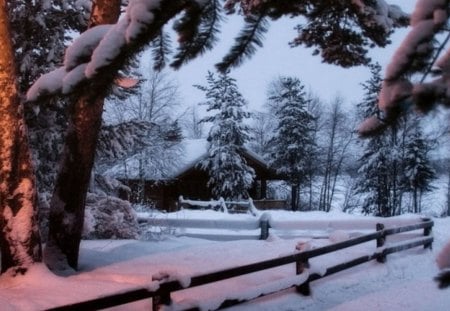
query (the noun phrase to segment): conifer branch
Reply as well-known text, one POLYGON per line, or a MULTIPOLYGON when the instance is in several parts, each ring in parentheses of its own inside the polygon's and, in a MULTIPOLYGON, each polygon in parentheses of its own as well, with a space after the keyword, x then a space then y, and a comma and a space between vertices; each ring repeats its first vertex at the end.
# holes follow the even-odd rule
POLYGON ((195 58, 208 50, 212 49, 214 45, 218 40, 217 36, 220 31, 219 29, 219 25, 223 18, 221 14, 222 10, 217 0, 210 0, 200 10, 195 12, 197 16, 194 16, 188 20, 180 22, 176 29, 180 35, 180 45, 171 66, 176 69, 180 68, 185 63, 195 58), (194 21, 198 23, 197 25, 193 25, 194 21), (194 29, 190 27, 196 27, 194 29))
POLYGON ((220 63, 216 64, 216 68, 221 72, 226 72, 231 67, 235 67, 239 65, 243 62, 245 57, 250 58, 256 51, 256 46, 262 47, 263 43, 262 44, 263 35, 268 31, 268 22, 264 13, 257 15, 250 15, 245 18, 246 23, 243 29, 235 41, 234 45, 220 63))
POLYGON ((154 60, 153 69, 156 71, 161 71, 165 67, 167 60, 167 55, 171 53, 171 48, 170 50, 171 42, 170 37, 161 29, 159 35, 151 42, 152 54, 153 62, 154 60))

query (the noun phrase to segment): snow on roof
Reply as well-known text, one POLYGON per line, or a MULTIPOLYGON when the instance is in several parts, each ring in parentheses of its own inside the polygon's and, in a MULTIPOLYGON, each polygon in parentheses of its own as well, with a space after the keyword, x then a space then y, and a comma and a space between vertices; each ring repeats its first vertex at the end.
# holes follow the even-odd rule
MULTIPOLYGON (((184 139, 183 141, 165 150, 162 154, 158 153, 156 157, 154 153, 144 151, 129 158, 117 165, 106 171, 106 175, 116 178, 123 179, 167 180, 175 179, 190 169, 202 159, 206 157, 208 153, 208 148, 209 142, 205 139, 184 139)), ((244 148, 245 153, 255 161, 267 168, 268 166, 262 157, 249 149, 244 148)))
POLYGON ((163 153, 156 156, 152 156, 151 152, 144 151, 129 158, 117 165, 106 171, 106 175, 117 178, 133 179, 162 180, 174 179, 200 161, 207 153, 208 147, 208 143, 206 139, 186 139, 166 149, 163 153))
POLYGON ((184 156, 181 164, 178 168, 178 170, 174 173, 173 177, 179 176, 201 160, 203 158, 207 155, 208 151, 208 147, 209 143, 206 139, 187 139, 182 142, 184 149, 184 156))

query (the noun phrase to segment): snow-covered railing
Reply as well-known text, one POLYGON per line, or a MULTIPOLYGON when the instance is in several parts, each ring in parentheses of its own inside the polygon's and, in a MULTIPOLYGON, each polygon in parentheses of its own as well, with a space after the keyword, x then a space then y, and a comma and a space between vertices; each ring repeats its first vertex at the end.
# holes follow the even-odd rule
MULTIPOLYGON (((258 230, 260 232, 244 235, 233 234, 232 239, 267 239, 269 235, 269 231, 270 225, 269 226, 270 217, 267 213, 263 213, 259 218, 255 218, 239 220, 217 219, 191 219, 175 218, 139 217, 138 220, 141 223, 148 223, 152 226, 161 227, 167 227, 181 229, 186 229, 188 228, 202 230, 209 230, 209 231, 218 229, 220 230, 247 231, 258 230)), ((187 236, 201 238, 210 238, 224 240, 219 238, 219 235, 215 235, 211 232, 206 233, 201 233, 181 234, 187 236)), ((222 231, 221 236, 225 236, 222 231)))
MULTIPOLYGON (((357 221, 342 219, 317 219, 311 220, 311 217, 307 217, 293 220, 272 218, 271 213, 268 211, 262 213, 259 218, 247 217, 243 219, 224 219, 184 218, 177 216, 177 218, 171 218, 166 215, 149 217, 144 215, 138 217, 139 223, 146 223, 150 226, 178 229, 174 231, 176 235, 225 241, 226 240, 255 239, 265 239, 272 233, 279 237, 283 238, 306 237, 323 239, 338 231, 345 231, 350 237, 363 235, 364 233, 371 232, 379 220, 375 218, 362 218, 357 221)), ((383 219, 383 223, 387 228, 410 225, 420 221, 421 217, 407 217, 405 218, 394 217, 383 219)), ((203 202, 212 202, 210 201, 200 201, 203 202)))
POLYGON ((383 224, 377 224, 375 232, 311 250, 304 242, 297 245, 295 253, 259 262, 190 277, 182 277, 182 279, 164 274, 155 275, 152 282, 146 287, 136 288, 91 300, 49 309, 50 310, 97 310, 116 306, 152 297, 153 310, 160 310, 161 305, 169 305, 177 310, 195 310, 202 309, 200 300, 195 305, 195 300, 190 300, 189 305, 175 304, 171 299, 171 294, 174 292, 221 281, 290 264, 296 264, 296 274, 277 281, 273 283, 265 283, 256 288, 252 287, 248 293, 241 293, 236 297, 232 297, 226 292, 216 300, 208 303, 208 309, 218 309, 228 307, 290 288, 295 287, 300 294, 309 295, 311 282, 375 259, 381 263, 385 262, 387 255, 419 246, 430 249, 433 241, 431 234, 433 221, 425 218, 422 222, 405 226, 386 229, 383 224), (375 240, 374 252, 333 266, 325 267, 318 272, 310 267, 309 260, 313 258, 375 240), (414 238, 388 245, 385 245, 386 237, 400 233, 423 229, 423 236, 414 238))
POLYGON ((222 197, 218 200, 208 200, 210 201, 194 200, 184 199, 183 196, 179 196, 178 205, 180 208, 188 206, 193 207, 197 207, 208 209, 217 208, 223 212, 228 213, 231 207, 237 207, 235 206, 243 207, 245 212, 251 213, 253 216, 257 216, 259 213, 254 204, 252 199, 250 198, 246 200, 228 201, 224 200, 222 197))

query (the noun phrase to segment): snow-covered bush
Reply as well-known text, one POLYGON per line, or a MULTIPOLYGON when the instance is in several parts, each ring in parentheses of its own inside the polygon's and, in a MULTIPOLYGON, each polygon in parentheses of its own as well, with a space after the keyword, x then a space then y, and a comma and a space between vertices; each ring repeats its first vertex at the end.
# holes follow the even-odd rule
POLYGON ((95 175, 94 185, 95 189, 93 192, 104 196, 109 195, 122 198, 127 198, 130 196, 131 190, 130 188, 117 179, 113 177, 106 175, 95 175))
POLYGON ((139 238, 139 228, 136 214, 129 202, 110 196, 101 196, 93 194, 88 194, 86 202, 85 220, 83 232, 83 238, 88 239, 135 239, 139 238))

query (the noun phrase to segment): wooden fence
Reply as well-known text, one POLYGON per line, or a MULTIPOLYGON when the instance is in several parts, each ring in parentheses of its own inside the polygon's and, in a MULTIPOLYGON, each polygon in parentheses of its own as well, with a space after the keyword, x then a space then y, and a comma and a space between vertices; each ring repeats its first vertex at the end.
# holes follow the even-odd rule
MULTIPOLYGON (((138 218, 139 223, 147 223, 152 226, 159 227, 165 227, 183 229, 189 228, 194 229, 210 229, 231 230, 238 231, 242 230, 249 231, 259 231, 259 233, 252 235, 242 235, 234 234, 232 238, 233 240, 240 239, 268 239, 270 227, 270 218, 268 214, 264 213, 258 218, 243 220, 238 220, 216 219, 218 220, 204 219, 160 218, 138 218)), ((214 235, 211 233, 206 234, 195 233, 191 234, 183 234, 187 236, 199 238, 207 238, 214 235)), ((224 235, 220 235, 215 238, 221 240, 220 236, 224 235)))
POLYGON ((181 195, 178 200, 178 207, 179 209, 187 207, 192 208, 201 208, 216 209, 226 213, 231 212, 250 213, 254 216, 258 215, 258 211, 255 206, 252 199, 250 198, 246 200, 226 201, 222 197, 218 200, 211 200, 207 201, 195 200, 184 199, 181 195))
MULTIPOLYGON (((150 226, 159 227, 164 227, 176 229, 199 229, 202 233, 196 232, 192 233, 179 233, 181 235, 198 238, 203 238, 217 240, 260 239, 268 239, 270 232, 275 231, 277 236, 290 238, 304 236, 315 238, 327 238, 329 233, 335 230, 343 230, 348 231, 349 225, 348 220, 343 219, 335 220, 280 220, 272 219, 271 215, 267 212, 263 212, 258 218, 250 218, 241 220, 215 219, 193 219, 158 217, 138 217, 139 223, 146 223, 150 226), (218 229, 224 232, 217 234, 207 229, 216 230, 218 229), (227 235, 227 231, 233 231, 233 235, 227 235)), ((352 220, 352 233, 371 232, 375 226, 378 220, 374 218, 362 218, 356 222, 352 220)), ((421 219, 400 219, 395 217, 384 219, 384 224, 388 227, 408 225, 421 219)))
MULTIPOLYGON (((361 264, 374 260, 382 263, 386 261, 387 255, 419 246, 426 248, 431 248, 433 240, 431 233, 433 221, 425 218, 421 223, 385 229, 383 224, 377 224, 375 232, 319 248, 303 251, 289 255, 242 266, 222 270, 211 273, 193 276, 189 285, 184 287, 177 281, 167 282, 161 279, 158 289, 154 290, 144 287, 128 290, 86 301, 49 309, 50 310, 97 310, 120 305, 144 299, 152 298, 153 310, 158 310, 161 305, 171 305, 171 293, 232 278, 289 264, 295 264, 298 277, 290 278, 288 282, 283 282, 283 288, 278 288, 274 291, 268 291, 266 287, 252 297, 244 300, 238 299, 228 299, 222 302, 218 309, 235 305, 263 296, 296 286, 298 292, 305 295, 310 293, 310 283, 314 281, 361 264), (311 258, 323 255, 371 241, 376 240, 376 250, 371 254, 355 258, 343 263, 328 267, 323 274, 309 273, 307 267, 311 258), (423 236, 385 246, 386 236, 423 229, 423 236)), ((196 310, 199 309, 190 307, 186 310, 196 310)))

